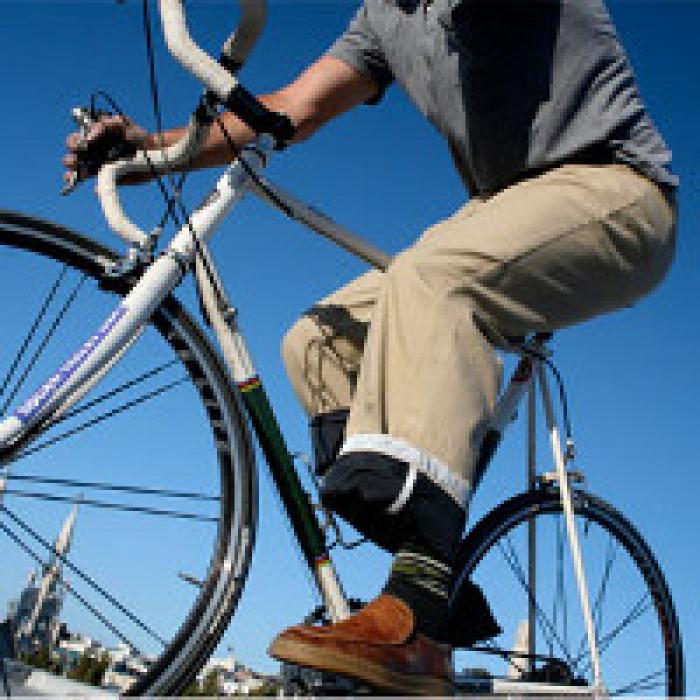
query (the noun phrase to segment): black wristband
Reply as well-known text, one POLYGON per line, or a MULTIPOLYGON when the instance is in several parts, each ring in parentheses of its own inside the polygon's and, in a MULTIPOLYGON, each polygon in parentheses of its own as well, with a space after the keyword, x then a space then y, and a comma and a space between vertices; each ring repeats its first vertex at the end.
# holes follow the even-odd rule
POLYGON ((275 140, 277 149, 283 148, 290 142, 294 135, 295 129, 287 115, 270 110, 242 86, 238 84, 228 95, 224 104, 230 110, 258 134, 271 134, 275 140))

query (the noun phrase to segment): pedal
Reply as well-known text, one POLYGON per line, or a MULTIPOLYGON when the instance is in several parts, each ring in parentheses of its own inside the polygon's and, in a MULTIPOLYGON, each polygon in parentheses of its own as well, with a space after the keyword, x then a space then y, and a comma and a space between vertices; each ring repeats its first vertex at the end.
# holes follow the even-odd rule
POLYGON ((284 696, 288 697, 311 696, 340 696, 353 697, 359 695, 372 695, 376 694, 371 688, 349 678, 292 664, 282 663, 281 668, 281 674, 284 696))
MULTIPOLYGON (((322 626, 332 624, 325 606, 324 605, 320 605, 315 608, 304 618, 303 623, 305 625, 318 625, 322 626)), ((351 613, 359 612, 366 604, 366 603, 356 598, 350 598, 347 602, 351 613)))
MULTIPOLYGON (((283 662, 281 666, 281 675, 285 697, 337 695, 350 696, 374 694, 370 688, 354 680, 328 672, 304 667, 294 664, 283 662)), ((331 623, 324 605, 319 605, 310 612, 304 619, 303 624, 325 626, 331 623)), ((348 602, 351 612, 357 612, 363 608, 365 603, 358 599, 349 599, 348 602)))

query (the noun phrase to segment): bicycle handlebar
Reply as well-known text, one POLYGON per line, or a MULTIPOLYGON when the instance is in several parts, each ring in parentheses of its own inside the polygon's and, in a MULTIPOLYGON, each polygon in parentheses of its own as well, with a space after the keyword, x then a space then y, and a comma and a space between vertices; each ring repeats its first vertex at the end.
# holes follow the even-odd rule
POLYGON ((159 0, 161 16, 166 43, 170 52, 181 64, 201 81, 218 101, 227 107, 259 135, 266 133, 274 137, 278 146, 290 141, 294 130, 288 117, 270 110, 245 89, 228 69, 237 71, 242 65, 262 30, 266 15, 265 0, 241 0, 242 12, 241 23, 224 44, 222 62, 218 63, 201 49, 192 39, 187 29, 182 0, 159 0))
POLYGON ((250 52, 258 39, 266 21, 267 13, 267 8, 265 0, 240 0, 241 10, 241 20, 238 27, 224 43, 220 60, 221 64, 229 71, 235 73, 243 66, 250 52))
MULTIPOLYGON (((266 0, 241 0, 241 19, 238 27, 223 44, 220 64, 200 48, 193 40, 188 30, 182 0, 159 0, 160 15, 166 44, 171 54, 189 71, 203 83, 209 92, 234 112, 258 133, 271 133, 280 144, 292 137, 292 128, 288 118, 270 111, 243 88, 233 74, 241 68, 263 29, 266 17, 266 0)), ((148 246, 150 237, 126 216, 118 195, 117 186, 119 179, 129 174, 150 172, 154 170, 159 174, 188 163, 197 152, 208 132, 210 122, 196 113, 190 120, 186 135, 177 143, 166 149, 143 152, 131 159, 114 162, 101 167, 97 181, 97 192, 106 220, 112 229, 129 243, 144 248, 148 246)))
MULTIPOLYGON (((160 13, 165 40, 169 51, 183 66, 196 77, 221 100, 225 101, 234 88, 238 85, 238 81, 228 70, 218 63, 195 43, 189 33, 186 22, 182 0, 159 0, 160 13)), ((241 32, 234 32, 230 39, 234 44, 232 48, 236 51, 235 38, 241 32)), ((244 13, 241 19, 250 21, 250 15, 244 13)), ((259 33, 259 30, 253 34, 255 39, 259 33)), ((231 48, 227 54, 231 56, 231 48)))

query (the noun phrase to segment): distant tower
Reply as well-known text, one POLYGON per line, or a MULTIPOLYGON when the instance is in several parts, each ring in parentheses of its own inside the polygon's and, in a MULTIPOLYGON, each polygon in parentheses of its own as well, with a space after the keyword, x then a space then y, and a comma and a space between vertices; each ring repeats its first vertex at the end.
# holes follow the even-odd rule
POLYGON ((64 580, 61 575, 62 564, 61 557, 67 555, 70 549, 78 511, 77 504, 69 515, 54 544, 55 553, 52 552, 47 564, 42 567, 40 580, 37 584, 35 573, 31 573, 14 611, 14 625, 17 632, 17 644, 20 651, 27 651, 41 646, 52 647, 56 645, 59 629, 59 617, 63 602, 64 592, 64 580))

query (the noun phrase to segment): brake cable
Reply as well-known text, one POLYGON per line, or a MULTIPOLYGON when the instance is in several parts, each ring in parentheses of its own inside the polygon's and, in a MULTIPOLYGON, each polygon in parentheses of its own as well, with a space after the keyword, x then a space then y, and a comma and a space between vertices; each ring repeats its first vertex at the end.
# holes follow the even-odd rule
POLYGON ((552 360, 546 353, 534 346, 528 343, 522 343, 517 345, 518 351, 535 359, 543 363, 549 370, 555 381, 558 391, 560 404, 562 411, 562 420, 564 425, 566 452, 566 461, 572 461, 575 457, 575 450, 572 425, 570 416, 568 399, 565 388, 564 382, 560 372, 552 360))

